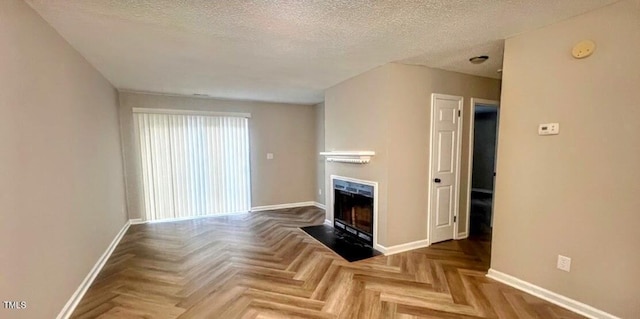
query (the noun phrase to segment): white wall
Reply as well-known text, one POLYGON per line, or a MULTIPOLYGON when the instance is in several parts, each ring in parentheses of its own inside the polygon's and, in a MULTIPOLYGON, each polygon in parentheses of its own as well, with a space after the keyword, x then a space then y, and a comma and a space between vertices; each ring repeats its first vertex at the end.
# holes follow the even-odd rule
POLYGON ((623 1, 607 7, 537 30, 506 40, 500 120, 493 242, 491 267, 495 269, 623 318, 640 318, 640 61, 640 9, 636 1, 623 1), (597 43, 597 51, 587 59, 577 60, 570 57, 573 44, 589 38, 597 43), (537 136, 538 123, 560 122, 560 136, 537 136), (556 270, 556 260, 558 253, 572 258, 571 273, 556 270))
POLYGON ((0 307, 0 318, 53 318, 57 315, 127 220, 126 216, 122 162, 117 112, 118 98, 116 90, 81 56, 70 46, 36 13, 21 0, 0 1, 0 145, 0 300, 27 301, 27 310, 8 310, 0 307))

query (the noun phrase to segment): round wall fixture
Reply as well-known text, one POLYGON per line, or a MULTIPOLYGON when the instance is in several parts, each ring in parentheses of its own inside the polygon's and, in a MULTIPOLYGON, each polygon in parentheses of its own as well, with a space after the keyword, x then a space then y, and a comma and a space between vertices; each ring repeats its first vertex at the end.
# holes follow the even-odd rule
POLYGON ((481 55, 483 56, 478 56, 470 58, 469 61, 473 64, 480 64, 484 62, 489 59, 489 57, 485 55, 481 55))
POLYGON ((592 55, 596 48, 596 46, 594 42, 590 40, 585 40, 578 43, 573 47, 572 52, 572 56, 577 59, 581 59, 586 58, 592 55))

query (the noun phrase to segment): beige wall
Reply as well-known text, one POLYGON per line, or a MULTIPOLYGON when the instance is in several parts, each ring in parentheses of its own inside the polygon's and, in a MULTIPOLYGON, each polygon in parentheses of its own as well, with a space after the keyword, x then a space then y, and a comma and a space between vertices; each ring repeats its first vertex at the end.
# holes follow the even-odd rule
POLYGON ((500 81, 496 80, 418 66, 391 64, 390 88, 393 95, 390 112, 389 129, 389 218, 387 226, 391 245, 427 239, 428 219, 427 210, 429 203, 429 154, 431 114, 431 94, 435 93, 462 96, 464 100, 463 111, 462 145, 460 180, 459 223, 459 233, 466 233, 467 213, 466 208, 468 195, 467 191, 469 146, 470 112, 470 98, 498 100, 500 93, 500 81))
POLYGON ((27 310, 12 310, 0 309, 0 318, 53 318, 57 315, 125 223, 126 217, 122 162, 117 112, 117 91, 22 0, 0 1, 0 155, 0 300, 27 301, 27 310))
POLYGON ((375 156, 369 164, 362 165, 327 162, 325 166, 325 185, 327 219, 333 220, 333 207, 331 207, 332 189, 330 175, 336 175, 378 182, 378 227, 378 242, 384 245, 387 241, 386 237, 387 197, 387 172, 388 168, 387 155, 387 121, 389 101, 387 91, 387 83, 389 71, 389 66, 382 66, 364 73, 339 84, 325 91, 325 150, 330 151, 369 150, 377 152, 375 156))
POLYGON ((640 191, 640 61, 640 9, 636 3, 624 1, 551 26, 517 36, 506 41, 504 68, 504 83, 500 123, 492 263, 492 268, 624 318, 640 318, 640 191), (588 59, 578 60, 571 58, 571 47, 585 38, 597 42, 597 51, 588 59), (538 123, 560 122, 560 136, 537 136, 538 123), (558 253, 572 258, 571 273, 555 269, 558 253))
POLYGON ((251 168, 251 187, 252 207, 310 201, 315 201, 316 169, 315 111, 313 106, 230 100, 209 99, 175 96, 120 92, 120 118, 123 140, 130 218, 140 218, 143 213, 142 188, 139 164, 139 153, 135 151, 132 107, 215 111, 224 112, 236 112, 251 113, 250 126, 251 168), (266 153, 274 153, 274 160, 266 160, 266 153))
MULTIPOLYGON (((378 242, 384 246, 389 246, 427 239, 427 228, 429 144, 431 93, 438 93, 464 96, 463 143, 461 187, 465 192, 461 193, 461 225, 466 226, 466 193, 469 119, 468 115, 470 97, 498 100, 501 81, 418 66, 405 65, 392 63, 372 70, 344 82, 327 90, 325 97, 326 150, 372 150, 377 153, 370 164, 360 165, 330 163, 326 164, 326 190, 330 190, 329 175, 334 174, 379 182, 378 199, 378 242)), ((332 218, 332 209, 327 207, 328 218, 332 218)))
POLYGON ((316 166, 316 178, 315 201, 321 204, 325 204, 325 160, 324 156, 320 156, 319 153, 325 151, 325 143, 324 114, 325 110, 324 103, 320 103, 314 106, 315 111, 316 145, 316 151, 315 155, 317 159, 316 166), (318 193, 320 189, 321 193, 318 193))

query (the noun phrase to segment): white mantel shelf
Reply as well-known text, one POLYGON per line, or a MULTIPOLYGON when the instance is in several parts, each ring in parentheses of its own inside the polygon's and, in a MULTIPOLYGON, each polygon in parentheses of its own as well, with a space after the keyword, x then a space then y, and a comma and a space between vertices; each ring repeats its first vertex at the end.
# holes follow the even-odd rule
POLYGON ((365 164, 370 162, 371 157, 375 155, 375 151, 331 151, 329 152, 320 152, 320 155, 326 156, 326 161, 331 162, 337 162, 359 164, 365 164))

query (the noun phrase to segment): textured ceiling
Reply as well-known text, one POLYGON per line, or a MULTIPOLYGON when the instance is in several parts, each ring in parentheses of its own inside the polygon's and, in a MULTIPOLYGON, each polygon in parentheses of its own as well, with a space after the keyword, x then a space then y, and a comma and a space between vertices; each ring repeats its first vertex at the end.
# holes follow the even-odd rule
POLYGON ((26 0, 32 7, 119 89, 189 95, 197 93, 226 98, 303 103, 322 102, 324 89, 377 66, 393 61, 428 66, 496 78, 502 62, 503 38, 574 16, 610 3, 615 0, 502 0, 482 1, 460 0, 419 1, 295 0, 284 1, 200 0, 26 0), (468 63, 469 56, 489 54, 490 60, 480 66, 468 63))

